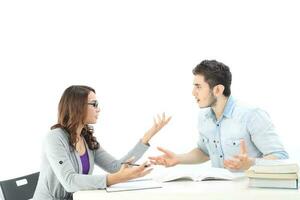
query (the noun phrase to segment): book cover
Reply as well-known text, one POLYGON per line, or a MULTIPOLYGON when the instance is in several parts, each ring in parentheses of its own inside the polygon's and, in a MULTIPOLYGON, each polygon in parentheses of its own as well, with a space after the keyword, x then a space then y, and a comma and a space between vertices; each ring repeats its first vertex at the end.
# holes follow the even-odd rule
POLYGON ((294 180, 288 179, 262 179, 250 178, 249 181, 249 187, 269 188, 276 188, 293 189, 298 189, 298 179, 294 180))
POLYGON ((270 179, 288 179, 293 180, 298 179, 298 174, 296 173, 257 173, 253 170, 247 170, 245 173, 247 177, 251 178, 255 178, 270 179))
POLYGON ((250 170, 252 170, 256 173, 279 173, 277 174, 284 173, 298 173, 299 171, 299 165, 295 162, 288 160, 268 160, 262 159, 255 165, 250 168, 250 170))

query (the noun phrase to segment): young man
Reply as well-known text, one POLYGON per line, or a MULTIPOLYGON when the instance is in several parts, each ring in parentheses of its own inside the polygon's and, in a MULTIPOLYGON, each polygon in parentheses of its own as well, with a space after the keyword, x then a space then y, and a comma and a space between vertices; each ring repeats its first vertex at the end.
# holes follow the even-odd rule
POLYGON ((194 79, 194 83, 193 94, 200 108, 207 108, 200 111, 198 123, 199 137, 197 147, 185 154, 176 154, 168 150, 158 147, 158 149, 165 154, 155 157, 149 157, 150 161, 154 164, 164 165, 168 167, 180 164, 192 164, 205 162, 210 159, 213 167, 218 167, 241 171, 247 169, 259 159, 284 159, 288 158, 288 154, 284 149, 282 144, 267 113, 260 109, 246 107, 238 104, 231 95, 230 89, 232 76, 229 68, 222 63, 215 60, 204 60, 193 69, 194 79))

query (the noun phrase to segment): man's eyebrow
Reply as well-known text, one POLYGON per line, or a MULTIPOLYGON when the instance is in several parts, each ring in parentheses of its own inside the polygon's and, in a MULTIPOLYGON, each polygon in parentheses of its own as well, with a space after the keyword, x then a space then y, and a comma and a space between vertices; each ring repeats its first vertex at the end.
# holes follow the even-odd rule
POLYGON ((196 86, 200 86, 202 84, 196 83, 193 84, 196 86))

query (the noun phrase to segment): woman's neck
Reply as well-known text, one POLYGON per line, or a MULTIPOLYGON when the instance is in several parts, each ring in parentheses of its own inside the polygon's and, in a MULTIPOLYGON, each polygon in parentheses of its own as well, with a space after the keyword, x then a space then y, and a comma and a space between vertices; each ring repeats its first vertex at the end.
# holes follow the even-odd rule
POLYGON ((84 126, 85 125, 79 125, 76 131, 77 138, 78 140, 81 136, 81 133, 84 126))

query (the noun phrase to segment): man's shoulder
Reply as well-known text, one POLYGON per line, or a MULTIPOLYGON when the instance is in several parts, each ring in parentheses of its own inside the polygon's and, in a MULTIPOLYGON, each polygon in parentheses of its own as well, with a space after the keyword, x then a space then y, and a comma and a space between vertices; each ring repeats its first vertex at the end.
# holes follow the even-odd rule
POLYGON ((246 103, 239 101, 240 102, 236 102, 233 112, 233 117, 238 117, 240 118, 249 117, 253 115, 258 112, 265 112, 264 110, 257 106, 250 105, 246 103))
POLYGON ((250 105, 246 103, 238 101, 239 102, 236 102, 234 110, 236 112, 247 113, 251 112, 256 109, 257 109, 257 107, 252 105, 250 105))

